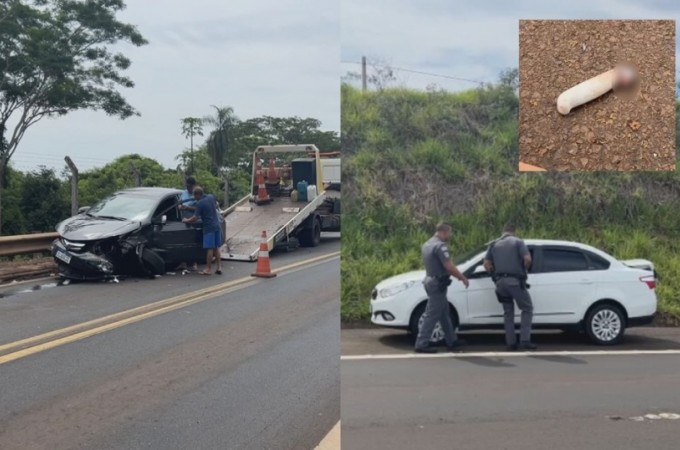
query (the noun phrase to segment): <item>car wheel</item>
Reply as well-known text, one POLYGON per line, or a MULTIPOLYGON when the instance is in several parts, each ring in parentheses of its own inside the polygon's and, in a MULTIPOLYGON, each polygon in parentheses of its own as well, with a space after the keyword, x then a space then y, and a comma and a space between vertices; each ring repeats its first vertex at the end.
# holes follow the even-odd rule
POLYGON ((141 255, 141 262, 142 268, 146 275, 150 277, 154 277, 157 275, 162 275, 166 273, 165 261, 163 259, 160 255, 154 251, 147 248, 143 248, 141 255))
POLYGON ((314 218, 312 227, 302 230, 299 236, 299 241, 301 246, 306 247, 315 247, 319 245, 321 239, 320 235, 321 231, 321 227, 319 221, 314 218))
POLYGON ((623 338, 625 327, 625 318, 620 308, 611 304, 603 304, 595 307, 587 314, 585 326, 586 333, 592 342, 599 345, 614 345, 620 343, 623 338))
MULTIPOLYGON (((409 328, 414 338, 418 338, 417 337, 424 318, 424 313, 426 309, 426 302, 417 307, 412 316, 409 328)), ((441 344, 444 340, 444 333, 440 322, 437 322, 430 338, 430 345, 434 345, 441 344)), ((455 314, 451 312, 451 320, 455 330, 458 326, 458 320, 455 314)))

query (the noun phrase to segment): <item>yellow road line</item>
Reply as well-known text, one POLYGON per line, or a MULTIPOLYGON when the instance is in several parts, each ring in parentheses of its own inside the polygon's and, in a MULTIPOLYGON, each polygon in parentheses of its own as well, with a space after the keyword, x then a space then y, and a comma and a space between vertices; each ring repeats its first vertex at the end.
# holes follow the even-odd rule
POLYGON ((341 425, 340 420, 329 432, 319 444, 314 450, 341 450, 341 425))
MULTIPOLYGON (((197 291, 117 313, 97 319, 56 330, 29 338, 17 341, 0 346, 0 352, 22 348, 24 349, 0 356, 0 365, 36 353, 98 334, 194 304, 216 296, 265 281, 249 277, 244 277, 239 279, 202 289, 197 291), (35 344, 42 341, 47 341, 39 344, 35 344)), ((338 257, 340 252, 336 252, 295 263, 272 270, 278 273, 293 271, 298 268, 338 257)))

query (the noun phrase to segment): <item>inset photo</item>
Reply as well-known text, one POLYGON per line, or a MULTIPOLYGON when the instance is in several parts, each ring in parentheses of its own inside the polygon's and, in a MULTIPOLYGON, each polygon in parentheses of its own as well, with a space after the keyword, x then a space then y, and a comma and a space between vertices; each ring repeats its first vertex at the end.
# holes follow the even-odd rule
POLYGON ((519 147, 520 171, 674 171, 676 166, 676 139, 675 20, 519 20, 519 147))

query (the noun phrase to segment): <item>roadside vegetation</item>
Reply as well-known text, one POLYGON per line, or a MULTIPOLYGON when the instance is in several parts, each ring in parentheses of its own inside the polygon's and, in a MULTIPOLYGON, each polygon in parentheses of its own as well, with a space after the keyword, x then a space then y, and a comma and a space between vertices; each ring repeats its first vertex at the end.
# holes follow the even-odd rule
POLYGON ((657 291, 665 321, 680 323, 680 175, 676 173, 601 173, 581 174, 517 173, 517 111, 516 79, 511 72, 503 75, 497 84, 455 93, 438 90, 418 91, 401 88, 380 89, 364 93, 348 84, 342 85, 342 134, 345 211, 343 220, 342 273, 342 318, 345 323, 369 320, 369 298, 373 286, 386 277, 422 267, 419 249, 440 219, 454 225, 453 253, 463 253, 498 236, 504 222, 513 221, 522 237, 576 240, 598 247, 621 259, 646 258, 655 262, 661 278, 657 291))
MULTIPOLYGON (((281 118, 267 116, 244 120, 231 116, 226 130, 223 121, 204 136, 192 152, 189 148, 176 156, 177 166, 172 168, 165 167, 153 159, 137 154, 122 155, 104 166, 80 172, 78 185, 80 206, 91 205, 117 190, 138 185, 183 188, 185 175, 191 175, 225 207, 223 192, 225 176, 228 181, 229 204, 248 194, 251 179, 252 167, 252 152, 260 144, 285 144, 293 142, 314 143, 322 151, 338 151, 340 144, 338 133, 320 130, 321 123, 317 119, 295 117, 281 118), (228 141, 220 142, 222 134, 230 136, 228 141)), ((5 178, 4 193, 3 235, 12 235, 36 232, 53 231, 58 222, 70 216, 71 206, 70 194, 71 188, 70 173, 65 168, 61 173, 45 166, 26 172, 14 170, 10 162, 5 178)), ((181 125, 178 119, 178 132, 181 125)))
MULTIPOLYGON (((139 111, 125 99, 124 93, 136 85, 126 73, 133 61, 120 51, 120 43, 140 47, 148 43, 135 25, 121 21, 119 16, 126 8, 125 0, 94 0, 86 2, 53 0, 3 0, 0 4, 0 149, 0 236, 53 230, 55 224, 70 215, 70 172, 41 167, 29 172, 18 171, 13 167, 14 155, 22 153, 22 141, 26 133, 46 118, 56 119, 80 110, 100 111, 121 120, 140 115, 139 111)), ((317 119, 292 117, 284 118, 265 116, 240 121, 231 107, 213 107, 212 115, 178 118, 178 129, 189 141, 189 149, 177 156, 178 167, 167 168, 152 159, 136 154, 122 156, 103 167, 81 172, 78 184, 80 199, 79 206, 90 205, 118 189, 135 186, 183 187, 184 176, 192 175, 211 193, 221 200, 225 179, 231 199, 241 198, 248 191, 251 169, 250 158, 255 147, 264 144, 314 143, 321 149, 336 151, 339 145, 337 133, 320 130, 321 123, 317 119)))

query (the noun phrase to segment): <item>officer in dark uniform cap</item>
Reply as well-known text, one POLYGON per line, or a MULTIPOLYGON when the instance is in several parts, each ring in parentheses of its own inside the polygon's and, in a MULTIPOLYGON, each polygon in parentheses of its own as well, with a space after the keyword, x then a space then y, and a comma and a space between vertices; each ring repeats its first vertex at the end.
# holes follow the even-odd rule
POLYGON ((467 279, 451 261, 447 243, 451 236, 452 227, 447 224, 438 224, 435 235, 422 246, 422 255, 426 271, 426 277, 423 282, 428 298, 427 306, 415 345, 415 351, 419 353, 436 353, 437 350, 429 345, 430 339, 437 322, 440 322, 445 335, 446 346, 451 350, 457 349, 463 342, 457 338, 451 320, 447 295, 447 289, 451 282, 451 276, 461 281, 467 289, 469 283, 467 279))
POLYGON ((504 326, 508 350, 513 351, 518 349, 525 350, 534 350, 538 347, 530 341, 533 312, 533 306, 527 283, 527 271, 531 265, 532 259, 528 249, 523 240, 515 237, 515 227, 509 224, 504 227, 502 236, 490 245, 483 263, 486 270, 491 273, 496 286, 496 293, 498 301, 502 303, 504 312, 504 326), (518 346, 516 340, 514 318, 514 301, 521 311, 520 341, 518 346))

